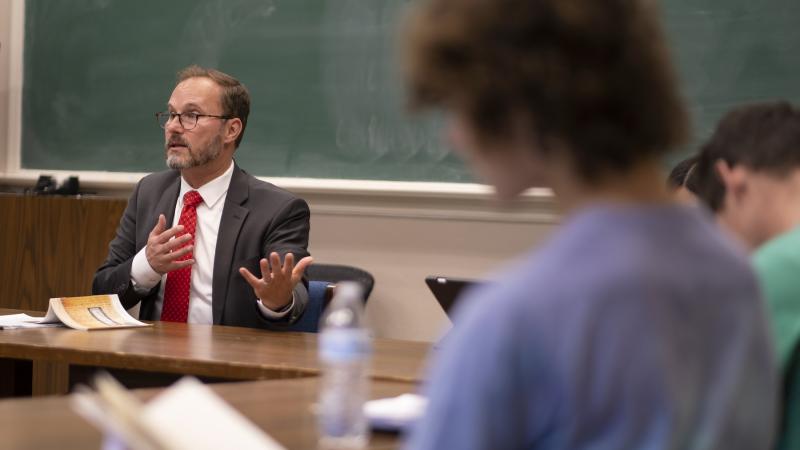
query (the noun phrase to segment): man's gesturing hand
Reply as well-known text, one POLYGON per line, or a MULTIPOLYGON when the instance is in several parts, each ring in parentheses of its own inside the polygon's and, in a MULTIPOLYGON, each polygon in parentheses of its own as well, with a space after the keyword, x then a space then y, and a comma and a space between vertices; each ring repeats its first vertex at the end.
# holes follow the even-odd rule
POLYGON ((306 268, 313 262, 313 258, 309 256, 305 257, 295 264, 293 253, 286 254, 283 265, 281 265, 280 256, 275 252, 271 252, 269 262, 264 257, 260 261, 261 278, 258 278, 243 266, 238 271, 252 287, 257 297, 261 300, 263 305, 272 310, 277 311, 286 306, 292 300, 292 292, 295 286, 301 279, 306 268))
POLYGON ((193 245, 185 245, 192 240, 192 236, 188 234, 182 234, 184 227, 180 225, 167 229, 165 215, 160 214, 156 225, 150 233, 148 239, 145 251, 146 259, 153 270, 162 275, 171 271, 191 265, 195 262, 192 258, 181 261, 178 260, 192 251, 193 245), (181 236, 172 239, 176 234, 181 236))

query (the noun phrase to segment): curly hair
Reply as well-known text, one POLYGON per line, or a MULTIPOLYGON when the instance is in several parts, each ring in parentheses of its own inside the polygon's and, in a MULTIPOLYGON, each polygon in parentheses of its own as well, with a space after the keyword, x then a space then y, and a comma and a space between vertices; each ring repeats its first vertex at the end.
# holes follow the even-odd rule
POLYGON ((223 109, 223 115, 235 117, 240 119, 242 123, 242 129, 235 142, 237 149, 243 138, 250 110, 250 96, 246 87, 237 79, 223 72, 213 69, 203 67, 196 65, 191 65, 181 70, 177 73, 177 82, 179 83, 190 78, 209 78, 222 88, 222 95, 221 102, 223 109))
MULTIPOLYGON (((587 181, 593 181, 606 172, 626 170, 639 161, 660 156, 685 141, 689 127, 686 112, 678 90, 656 14, 649 1, 641 0, 428 0, 416 8, 409 17, 405 42, 406 78, 412 108, 427 107, 453 108, 463 113, 481 141, 501 141, 516 116, 524 117, 543 144, 553 137, 565 143, 577 174, 587 181)), ((554 150, 542 144, 539 149, 546 154, 554 150)))

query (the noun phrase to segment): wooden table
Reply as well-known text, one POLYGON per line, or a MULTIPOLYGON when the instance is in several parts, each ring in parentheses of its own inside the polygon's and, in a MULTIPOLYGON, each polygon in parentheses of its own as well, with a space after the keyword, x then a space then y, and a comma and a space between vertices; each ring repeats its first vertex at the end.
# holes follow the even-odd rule
MULTIPOLYGON (((62 394, 67 392, 69 385, 69 370, 72 365, 126 369, 150 372, 187 374, 233 380, 280 379, 319 375, 321 368, 317 354, 318 334, 291 332, 273 332, 248 328, 159 322, 155 322, 153 327, 85 332, 66 328, 49 328, 0 330, 0 358, 31 361, 32 395, 62 394)), ((408 382, 419 382, 429 347, 428 343, 382 339, 375 339, 370 376, 377 380, 408 382)), ((0 314, 15 313, 19 310, 0 309, 0 314)))
MULTIPOLYGON (((316 449, 318 436, 312 406, 317 397, 318 377, 292 380, 280 380, 214 384, 210 387, 229 403, 288 449, 316 449)), ((56 448, 62 450, 99 448, 102 438, 100 432, 74 413, 68 405, 69 396, 29 399, 9 399, 0 401, 0 437, 3 448, 25 450, 56 448)), ((415 390, 412 384, 380 381, 372 383, 371 398, 394 396, 415 390)), ((370 441, 369 449, 392 449, 399 445, 398 435, 382 433, 374 433, 370 441)), ((149 389, 133 391, 141 398, 146 399, 156 394, 157 390, 149 389)))

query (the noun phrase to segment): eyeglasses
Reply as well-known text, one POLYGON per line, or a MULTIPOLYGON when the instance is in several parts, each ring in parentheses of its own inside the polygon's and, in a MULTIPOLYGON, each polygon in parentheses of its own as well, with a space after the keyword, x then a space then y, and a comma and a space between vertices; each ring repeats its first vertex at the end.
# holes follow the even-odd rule
POLYGON ((161 128, 166 128, 167 124, 177 117, 181 127, 185 130, 190 130, 196 127, 199 118, 206 117, 228 120, 234 118, 231 116, 226 116, 206 114, 202 114, 191 112, 182 113, 168 112, 159 112, 154 114, 161 128))

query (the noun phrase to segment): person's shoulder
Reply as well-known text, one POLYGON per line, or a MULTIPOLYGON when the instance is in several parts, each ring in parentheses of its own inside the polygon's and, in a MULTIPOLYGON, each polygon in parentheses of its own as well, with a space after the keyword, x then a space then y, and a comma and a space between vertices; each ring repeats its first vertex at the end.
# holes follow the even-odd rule
POLYGON ((701 207, 680 207, 671 212, 673 219, 665 222, 664 226, 657 232, 649 234, 649 245, 637 255, 628 267, 632 275, 626 285, 652 299, 657 294, 664 304, 670 304, 696 311, 706 311, 718 309, 722 303, 731 311, 736 310, 757 314, 757 310, 761 308, 759 284, 746 248, 718 224, 709 211, 701 207), (660 286, 658 293, 651 286, 660 286))
POLYGON ((680 235, 675 232, 676 239, 681 239, 679 248, 683 250, 684 264, 678 263, 692 270, 696 270, 710 277, 717 274, 719 278, 728 279, 728 286, 736 281, 753 286, 755 276, 748 251, 743 244, 720 226, 709 212, 703 208, 698 208, 693 211, 693 219, 686 228, 682 226, 680 235))
POLYGON ((265 213, 271 213, 273 211, 283 209, 295 211, 308 211, 309 208, 306 201, 292 192, 268 182, 259 179, 237 166, 236 169, 239 173, 234 175, 243 179, 247 186, 248 194, 247 201, 251 206, 255 205, 262 206, 265 213))
POLYGON ((134 196, 140 200, 145 199, 153 199, 160 198, 169 187, 179 183, 180 177, 180 173, 176 170, 165 170, 163 171, 151 173, 140 179, 134 189, 134 196))
POLYGON ((800 227, 777 236, 760 246, 753 254, 753 264, 761 281, 768 290, 777 285, 783 286, 798 285, 795 279, 797 272, 800 268, 800 227))
POLYGON ((251 192, 257 195, 268 195, 274 198, 282 199, 289 201, 300 198, 297 195, 285 189, 275 185, 274 184, 260 179, 252 175, 245 170, 240 168, 237 165, 237 169, 240 171, 240 175, 246 178, 248 186, 251 192))
POLYGON ((774 237, 759 247, 753 254, 754 262, 758 265, 768 265, 776 263, 780 264, 790 260, 800 264, 800 226, 794 229, 774 237))
POLYGON ((688 269, 706 272, 712 270, 734 273, 751 272, 747 250, 718 225, 709 211, 702 207, 676 204, 667 204, 640 208, 618 218, 618 226, 606 235, 604 250, 597 258, 608 260, 596 272, 606 275, 610 272, 626 279, 635 274, 641 277, 668 279, 675 273, 684 273, 688 269))
POLYGON ((160 187, 171 183, 180 178, 180 172, 176 170, 163 170, 165 171, 154 172, 145 176, 137 182, 137 187, 141 188, 152 187, 160 187))

